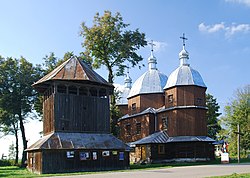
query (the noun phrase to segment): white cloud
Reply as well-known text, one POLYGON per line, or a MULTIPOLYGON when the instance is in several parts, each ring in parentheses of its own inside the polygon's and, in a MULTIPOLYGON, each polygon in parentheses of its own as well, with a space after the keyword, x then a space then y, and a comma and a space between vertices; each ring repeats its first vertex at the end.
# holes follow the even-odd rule
POLYGON ((211 26, 207 25, 207 27, 204 23, 200 23, 202 24, 199 24, 198 28, 200 29, 198 30, 205 32, 212 33, 222 30, 226 29, 225 28, 224 23, 216 24, 215 24, 211 26))
POLYGON ((198 28, 199 30, 199 31, 207 33, 215 33, 219 31, 223 31, 225 33, 225 37, 229 38, 236 34, 237 33, 250 33, 250 24, 232 24, 228 26, 224 25, 224 23, 222 22, 217 24, 211 25, 206 25, 203 23, 199 24, 198 28))
POLYGON ((230 2, 235 3, 242 4, 247 6, 250 7, 250 0, 225 0, 226 2, 230 2))
MULTIPOLYGON (((164 51, 166 49, 167 45, 167 43, 166 42, 154 41, 153 40, 154 47, 153 48, 154 52, 164 51)), ((150 47, 151 50, 151 45, 149 43, 151 43, 151 40, 147 39, 148 43, 148 46, 150 47)))

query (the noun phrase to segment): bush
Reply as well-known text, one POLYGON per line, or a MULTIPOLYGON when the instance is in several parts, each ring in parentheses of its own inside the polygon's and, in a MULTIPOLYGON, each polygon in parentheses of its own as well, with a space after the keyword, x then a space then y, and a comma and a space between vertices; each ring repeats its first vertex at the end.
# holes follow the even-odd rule
POLYGON ((11 160, 0 160, 0 166, 11 166, 12 164, 11 160))

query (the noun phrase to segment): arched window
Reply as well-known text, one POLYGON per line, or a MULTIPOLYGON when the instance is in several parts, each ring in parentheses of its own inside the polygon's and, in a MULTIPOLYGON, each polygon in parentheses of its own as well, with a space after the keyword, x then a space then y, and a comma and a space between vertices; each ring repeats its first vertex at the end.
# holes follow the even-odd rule
POLYGON ((75 86, 69 86, 68 88, 69 94, 72 94, 77 95, 77 87, 75 86))
POLYGON ((80 87, 79 90, 79 95, 86 96, 88 95, 88 89, 84 87, 80 87))
POLYGON ((107 96, 107 94, 106 89, 103 88, 99 90, 99 96, 102 98, 106 98, 107 96))
POLYGON ((60 93, 67 93, 67 87, 64 85, 58 85, 57 88, 57 92, 60 93))
POLYGON ((97 96, 97 89, 95 88, 91 88, 90 91, 90 95, 93 96, 97 96))

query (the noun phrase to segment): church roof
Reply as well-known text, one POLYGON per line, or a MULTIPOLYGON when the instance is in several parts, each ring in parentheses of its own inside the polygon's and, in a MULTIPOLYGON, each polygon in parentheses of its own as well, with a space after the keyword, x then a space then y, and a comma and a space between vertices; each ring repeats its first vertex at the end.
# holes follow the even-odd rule
POLYGON ((50 81, 59 80, 68 81, 83 82, 92 83, 109 86, 110 87, 114 87, 93 70, 84 62, 76 57, 72 57, 64 62, 53 70, 53 71, 49 73, 32 85, 38 89, 43 90, 44 86, 46 89, 46 84, 50 82, 50 81))
POLYGON ((181 65, 183 66, 180 66, 175 70, 171 73, 169 77, 166 86, 163 88, 166 89, 174 86, 187 85, 194 85, 203 87, 207 87, 206 86, 199 72, 190 67, 191 66, 185 65, 181 65))
POLYGON ((132 147, 136 145, 153 144, 153 143, 158 144, 174 143, 181 142, 214 142, 216 141, 211 138, 206 136, 179 136, 169 137, 166 131, 158 131, 160 132, 156 132, 148 136, 134 142, 129 143, 130 146, 132 147))
POLYGON ((26 151, 32 150, 53 149, 122 149, 129 150, 129 146, 121 141, 111 134, 105 134, 87 133, 83 133, 55 132, 57 133, 52 133, 43 137, 36 142, 28 148, 27 147, 26 151))
MULTIPOLYGON (((185 43, 183 43, 183 48, 181 52, 179 54, 180 66, 175 70, 171 73, 169 77, 166 86, 163 88, 165 89, 176 86, 187 85, 194 85, 202 87, 206 87, 206 86, 199 72, 190 67, 190 64, 188 63, 189 55, 185 48, 185 43)), ((186 39, 185 37, 184 39, 186 39)))
MULTIPOLYGON (((128 98, 141 94, 158 93, 164 93, 163 88, 166 84, 167 80, 168 79, 166 75, 160 72, 156 67, 157 62, 156 58, 153 54, 153 45, 152 47, 151 54, 148 59, 148 71, 147 71, 135 81, 128 96, 128 98)), ((152 45, 154 44, 152 43, 151 43, 152 45)))

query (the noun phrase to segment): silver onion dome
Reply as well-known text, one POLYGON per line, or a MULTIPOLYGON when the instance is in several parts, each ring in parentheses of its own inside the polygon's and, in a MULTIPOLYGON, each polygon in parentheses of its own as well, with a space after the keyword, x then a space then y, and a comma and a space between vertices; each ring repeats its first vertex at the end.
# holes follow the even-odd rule
POLYGON ((207 87, 206 86, 199 72, 190 67, 190 64, 188 63, 189 55, 185 48, 185 44, 184 43, 182 51, 179 54, 180 66, 175 70, 171 73, 169 77, 166 86, 163 88, 166 89, 174 86, 187 85, 194 85, 203 87, 207 87))
POLYGON ((149 58, 148 59, 148 65, 149 69, 140 77, 136 80, 131 89, 130 94, 129 92, 128 98, 141 94, 156 93, 162 93, 164 92, 163 88, 166 84, 167 80, 168 79, 166 75, 160 72, 156 67, 157 62, 156 58, 153 54, 153 50, 151 50, 151 54, 149 58))
POLYGON ((124 80, 124 85, 122 87, 118 88, 117 88, 119 92, 119 97, 116 103, 118 105, 127 105, 128 103, 128 102, 127 98, 130 92, 132 85, 132 80, 129 75, 129 71, 127 71, 127 74, 124 80))

